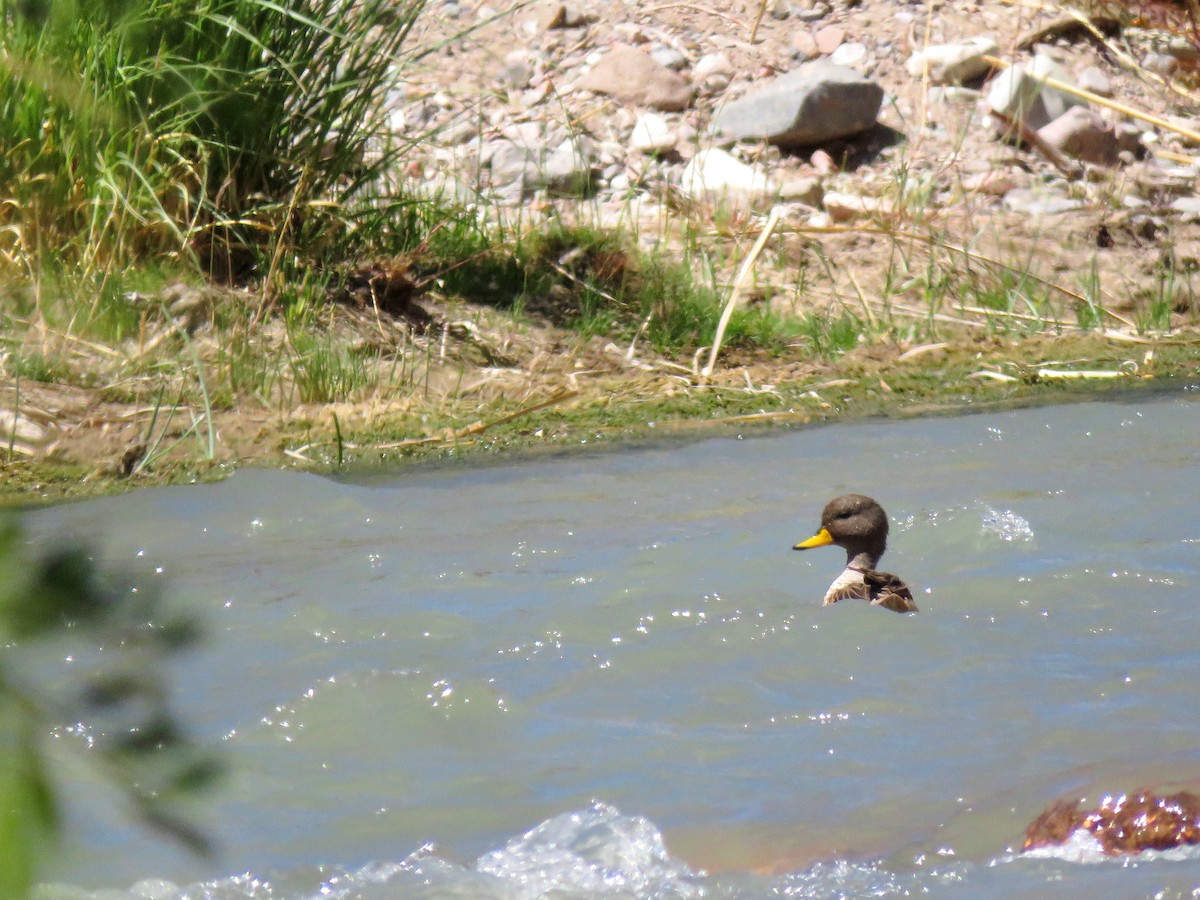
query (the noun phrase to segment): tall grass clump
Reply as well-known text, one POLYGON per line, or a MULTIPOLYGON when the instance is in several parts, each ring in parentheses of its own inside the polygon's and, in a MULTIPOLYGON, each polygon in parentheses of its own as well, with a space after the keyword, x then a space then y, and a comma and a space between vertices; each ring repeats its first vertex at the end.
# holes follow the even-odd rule
POLYGON ((423 0, 63 0, 0 0, 0 273, 35 278, 55 272, 104 276, 150 258, 221 278, 266 277, 301 251, 320 254, 354 235, 370 194, 403 148, 386 137, 384 100, 395 77, 395 63, 423 0))

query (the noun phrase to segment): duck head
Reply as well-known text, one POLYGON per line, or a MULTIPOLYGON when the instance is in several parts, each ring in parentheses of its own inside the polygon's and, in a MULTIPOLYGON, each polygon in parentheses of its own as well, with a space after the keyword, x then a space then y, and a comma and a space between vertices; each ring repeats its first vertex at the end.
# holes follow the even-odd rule
POLYGON ((885 551, 889 525, 886 513, 874 499, 860 494, 847 494, 834 499, 827 504, 822 513, 820 529, 811 537, 794 545, 793 549, 804 550, 832 544, 847 550, 847 564, 855 569, 867 571, 874 570, 885 551))

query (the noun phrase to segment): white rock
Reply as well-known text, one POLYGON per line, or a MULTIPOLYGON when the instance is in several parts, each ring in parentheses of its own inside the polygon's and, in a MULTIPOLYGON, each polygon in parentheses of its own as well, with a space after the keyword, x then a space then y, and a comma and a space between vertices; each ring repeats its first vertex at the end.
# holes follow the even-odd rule
POLYGON ((674 47, 666 46, 654 47, 650 52, 651 58, 666 68, 675 71, 684 70, 688 63, 687 57, 674 47))
POLYGON ((622 22, 613 26, 613 31, 614 35, 617 39, 630 44, 643 44, 648 42, 649 38, 645 33, 641 25, 633 22, 622 22))
POLYGON ((854 67, 865 59, 868 51, 864 44, 857 42, 848 42, 842 44, 835 49, 830 56, 830 62, 836 65, 854 67))
POLYGON ((619 162, 623 164, 626 156, 626 151, 624 145, 617 141, 606 141, 599 142, 595 149, 599 156, 600 162, 605 165, 611 165, 619 162))
POLYGON ((797 201, 809 207, 818 208, 822 205, 824 194, 824 189, 820 178, 816 176, 797 176, 783 182, 780 188, 780 200, 797 201))
POLYGON ((997 56, 999 52, 998 44, 991 36, 981 35, 962 42, 929 46, 912 54, 907 62, 907 70, 913 77, 924 77, 925 72, 934 84, 959 84, 981 77, 989 71, 991 65, 984 60, 984 56, 997 56))
POLYGON ((1141 67, 1150 72, 1166 77, 1171 77, 1179 66, 1179 59, 1169 54, 1150 52, 1144 55, 1141 61, 1141 67))
POLYGON ((756 207, 777 194, 778 189, 763 168, 741 162, 729 153, 719 148, 709 148, 698 153, 685 167, 681 176, 680 187, 686 194, 714 205, 725 205, 743 209, 756 207))
POLYGON ((1070 79, 1064 70, 1048 56, 1038 55, 1028 64, 1015 65, 1003 72, 993 80, 987 95, 987 102, 991 109, 1011 120, 1023 120, 1027 127, 1036 130, 1061 116, 1071 107, 1085 105, 1083 100, 1046 84, 1043 79, 1048 77, 1064 83, 1070 83, 1070 79))
POLYGON ((499 140, 490 143, 481 154, 481 162, 490 166, 492 173, 492 183, 496 185, 518 184, 531 185, 539 181, 539 165, 544 152, 542 148, 518 143, 508 140, 499 140))
POLYGON ((679 138, 665 117, 651 112, 639 114, 631 135, 631 147, 639 152, 655 154, 668 152, 674 149, 679 138))
POLYGON ((1182 221, 1191 222, 1200 221, 1200 198, 1193 196, 1176 198, 1170 205, 1171 211, 1181 214, 1182 221))
POLYGON ((703 55, 697 62, 692 71, 693 80, 713 91, 720 91, 729 85, 735 73, 734 66, 724 53, 718 52, 703 55))
POLYGON ((1077 74, 1077 85, 1081 88, 1102 97, 1111 97, 1113 93, 1112 83, 1106 74, 1097 66, 1087 66, 1077 74))
POLYGON ((590 139, 585 137, 563 140, 546 158, 542 168, 542 178, 549 189, 558 194, 572 196, 585 196, 593 189, 595 163, 597 159, 597 153, 590 139))
POLYGON ((1077 209, 1083 205, 1083 201, 1071 198, 1044 187, 1035 188, 1016 188, 1006 193, 1003 198, 1003 205, 1008 209, 1036 217, 1059 214, 1077 209))

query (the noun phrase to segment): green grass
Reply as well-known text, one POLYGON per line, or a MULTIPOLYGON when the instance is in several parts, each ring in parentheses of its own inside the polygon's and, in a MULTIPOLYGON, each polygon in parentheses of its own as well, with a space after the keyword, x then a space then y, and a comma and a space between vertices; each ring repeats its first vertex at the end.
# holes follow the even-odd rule
POLYGON ((811 314, 800 318, 797 324, 797 336, 813 356, 826 358, 833 358, 853 348, 870 330, 861 320, 848 312, 844 311, 836 316, 829 314, 811 314))
POLYGON ((79 3, 64 0, 2 5, 5 26, 0 32, 0 181, 0 272, 35 278, 52 266, 85 273, 113 274, 135 261, 159 260, 220 277, 236 277, 252 266, 273 278, 287 249, 351 242, 361 216, 377 214, 365 201, 404 146, 385 140, 380 100, 395 77, 393 66, 421 3, 362 0, 349 14, 341 0, 310 0, 282 5, 262 0, 137 0, 79 3))
POLYGON ((290 335, 292 354, 288 362, 292 377, 291 381, 298 401, 304 404, 344 402, 355 398, 379 383, 378 355, 350 351, 328 334, 319 334, 307 329, 294 329, 290 335))

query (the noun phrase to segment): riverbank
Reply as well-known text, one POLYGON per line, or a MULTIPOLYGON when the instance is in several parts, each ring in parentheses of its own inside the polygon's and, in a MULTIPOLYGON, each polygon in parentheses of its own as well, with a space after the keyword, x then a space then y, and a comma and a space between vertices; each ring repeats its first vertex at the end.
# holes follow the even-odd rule
MULTIPOLYGON (((43 453, 12 456, 0 471, 0 503, 27 504, 119 492, 142 486, 219 480, 240 466, 280 466, 330 473, 360 467, 513 457, 521 454, 591 450, 618 444, 726 433, 745 433, 875 417, 911 417, 1106 396, 1115 391, 1141 392, 1189 382, 1200 374, 1200 336, 1184 333, 1161 339, 1114 339, 1086 334, 1057 337, 965 337, 924 344, 885 341, 856 347, 830 360, 802 360, 742 352, 706 378, 669 359, 545 326, 526 328, 503 343, 510 366, 469 365, 451 352, 416 385, 382 384, 376 395, 362 401, 297 405, 284 409, 250 401, 203 416, 193 408, 154 407, 104 398, 104 390, 25 382, 21 409, 45 409, 57 416, 44 427, 56 437, 43 453)), ((474 342, 487 339, 477 327, 474 342)))
MULTIPOLYGON (((0 501, 17 504, 221 477, 239 465, 338 468, 553 450, 725 428, 749 429, 1042 401, 1194 378, 1200 369, 1200 198, 1192 85, 1200 69, 1192 25, 1154 4, 1094 4, 1087 18, 1055 7, 993 0, 968 6, 778 0, 746 16, 678 3, 632 10, 621 3, 474 5, 451 1, 377 16, 331 44, 323 57, 334 72, 346 49, 382 33, 392 42, 363 68, 361 128, 341 147, 337 106, 326 96, 321 128, 303 136, 307 163, 297 175, 295 149, 259 148, 279 168, 273 191, 192 198, 206 213, 181 230, 169 198, 213 183, 165 166, 149 213, 125 216, 120 199, 105 232, 68 225, 103 201, 105 179, 63 185, 62 223, 43 213, 44 161, 32 158, 0 230, 0 501), (852 67, 884 97, 874 128, 800 149, 714 135, 713 118, 778 76, 817 59, 852 67), (1035 139, 1016 145, 997 128, 990 88, 1006 66, 1038 60, 1085 88, 1088 121, 1115 143, 1099 162, 1072 143, 1050 153, 1035 139), (656 105, 600 77, 615 50, 644 54, 650 75, 681 93, 656 105), (957 79, 910 63, 914 55, 978 45, 990 40, 974 75, 957 79), (751 178, 714 194, 693 179, 703 159, 751 178), (379 160, 364 155, 381 129, 399 144, 379 160), (310 181, 331 148, 341 153, 322 187, 310 181), (351 183, 388 194, 367 202, 351 183), (76 198, 80 184, 103 198, 76 198)), ((50 92, 45 102, 65 130, 79 119, 50 92)), ((14 96, 30 98, 26 73, 8 72, 14 96)), ((282 97, 274 113, 290 123, 295 101, 282 97)), ((244 102, 240 81, 220 95, 244 102)), ((100 59, 88 79, 112 78, 100 59)))

